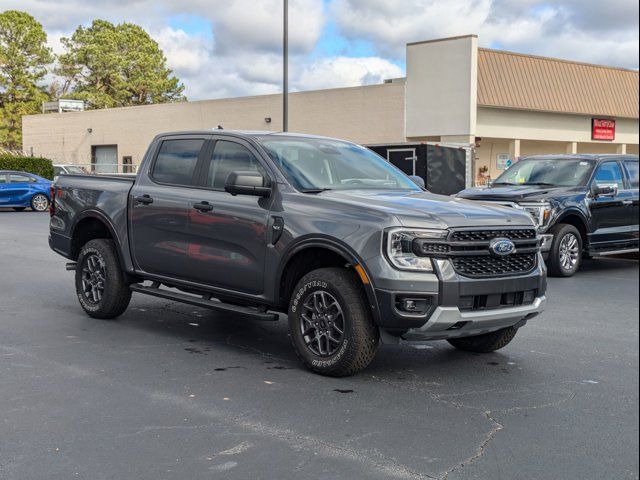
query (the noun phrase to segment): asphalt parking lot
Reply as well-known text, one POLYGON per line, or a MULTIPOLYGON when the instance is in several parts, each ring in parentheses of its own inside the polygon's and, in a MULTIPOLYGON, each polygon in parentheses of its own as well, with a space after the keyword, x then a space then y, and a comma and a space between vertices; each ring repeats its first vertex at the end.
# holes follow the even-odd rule
POLYGON ((65 260, 48 249, 48 214, 0 212, 0 479, 284 479, 421 478, 482 479, 638 478, 638 260, 604 259, 590 261, 574 279, 550 279, 547 312, 531 321, 505 350, 486 355, 463 353, 443 343, 381 347, 372 365, 360 375, 340 380, 309 374, 297 361, 287 338, 285 322, 259 323, 149 297, 135 296, 128 311, 118 321, 98 321, 85 316, 75 298, 72 273, 64 270, 65 260))

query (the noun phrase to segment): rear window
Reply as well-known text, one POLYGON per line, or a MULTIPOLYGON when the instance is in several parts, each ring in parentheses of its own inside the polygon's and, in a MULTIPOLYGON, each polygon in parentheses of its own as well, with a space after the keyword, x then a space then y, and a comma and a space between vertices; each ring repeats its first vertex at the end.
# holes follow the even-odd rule
POLYGON ((639 161, 624 161, 624 164, 629 175, 631 188, 639 188, 639 161))
POLYGON ((153 179, 159 182, 178 185, 191 185, 199 153, 204 143, 204 139, 177 139, 163 141, 161 146, 153 168, 152 175, 153 179))

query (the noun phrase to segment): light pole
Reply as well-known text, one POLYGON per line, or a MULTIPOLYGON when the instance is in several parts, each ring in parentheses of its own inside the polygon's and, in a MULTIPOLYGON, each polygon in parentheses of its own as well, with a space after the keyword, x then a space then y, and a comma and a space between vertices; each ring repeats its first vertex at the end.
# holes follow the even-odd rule
POLYGON ((288 132, 288 0, 284 0, 283 32, 283 131, 288 132))

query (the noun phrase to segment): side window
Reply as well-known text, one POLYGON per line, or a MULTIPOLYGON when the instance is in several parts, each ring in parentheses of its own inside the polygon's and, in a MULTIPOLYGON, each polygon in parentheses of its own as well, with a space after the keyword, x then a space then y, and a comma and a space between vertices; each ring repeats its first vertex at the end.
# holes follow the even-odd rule
POLYGON ((229 141, 221 140, 216 142, 214 150, 208 170, 206 186, 211 188, 223 190, 228 174, 234 171, 258 171, 265 176, 265 171, 259 163, 255 156, 245 146, 229 141))
POLYGON ((12 183, 28 183, 30 182, 30 178, 28 176, 11 174, 10 176, 9 174, 9 182, 12 183))
POLYGON ((630 188, 639 188, 639 161, 623 161, 624 164, 629 175, 630 181, 630 188))
POLYGON ((607 162, 600 165, 596 173, 594 180, 597 185, 610 184, 617 184, 618 188, 620 189, 624 188, 622 172, 620 166, 617 162, 607 162))
POLYGON ((191 185, 193 176, 197 162, 198 156, 205 140, 199 139, 177 139, 163 141, 157 156, 152 173, 152 178, 159 182, 180 185, 191 185))
POLYGON ((7 176, 4 174, 0 174, 0 184, 4 184, 7 183, 7 176))

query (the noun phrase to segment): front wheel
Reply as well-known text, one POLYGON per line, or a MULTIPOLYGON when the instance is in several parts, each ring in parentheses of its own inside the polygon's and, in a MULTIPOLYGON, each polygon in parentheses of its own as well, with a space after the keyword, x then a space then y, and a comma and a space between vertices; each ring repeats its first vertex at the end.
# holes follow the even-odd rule
POLYGON ((554 236, 547 263, 549 275, 556 277, 569 277, 574 275, 580 268, 582 261, 582 255, 583 243, 581 235, 575 226, 568 224, 559 224, 553 230, 554 236))
POLYGON ((365 368, 374 358, 379 338, 379 332, 373 323, 363 290, 352 271, 339 268, 322 268, 306 274, 297 284, 290 300, 288 316, 290 335, 294 346, 303 363, 314 372, 324 375, 337 377, 351 375, 365 368))
POLYGON ((49 205, 49 200, 47 196, 43 194, 37 194, 32 197, 31 202, 31 206, 32 210, 39 212, 43 212, 47 210, 49 205))
POLYGON ((101 319, 112 319, 122 314, 128 306, 131 296, 131 291, 121 268, 113 241, 109 239, 97 239, 87 242, 81 249, 76 266, 75 280, 77 296, 82 307, 89 316, 101 319))
POLYGON ((448 341, 451 345, 460 350, 468 351, 478 353, 489 353, 501 349, 511 342, 517 333, 517 329, 513 327, 508 327, 497 331, 475 336, 450 339, 448 341))

